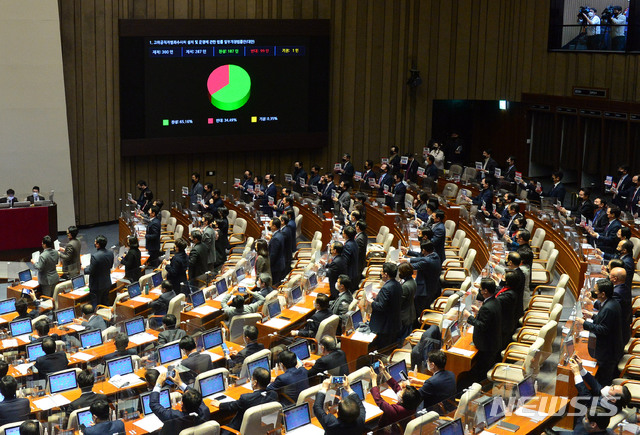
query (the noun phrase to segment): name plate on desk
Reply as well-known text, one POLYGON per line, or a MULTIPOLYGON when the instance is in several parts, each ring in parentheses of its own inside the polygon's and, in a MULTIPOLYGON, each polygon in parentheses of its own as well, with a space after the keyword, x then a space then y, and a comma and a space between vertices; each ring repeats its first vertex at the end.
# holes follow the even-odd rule
POLYGON ((354 340, 366 342, 370 343, 375 339, 376 335, 375 333, 364 333, 360 331, 356 331, 352 336, 351 339, 354 340))
POLYGON ((469 357, 473 355, 475 351, 471 350, 462 349, 453 347, 447 350, 450 352, 468 357, 469 357))
POLYGON ((203 305, 201 306, 196 308, 190 311, 194 313, 202 315, 207 315, 215 312, 219 310, 217 308, 207 305, 203 305))
POLYGON ((262 324, 266 326, 276 329, 280 329, 290 324, 290 321, 279 318, 274 318, 262 324))

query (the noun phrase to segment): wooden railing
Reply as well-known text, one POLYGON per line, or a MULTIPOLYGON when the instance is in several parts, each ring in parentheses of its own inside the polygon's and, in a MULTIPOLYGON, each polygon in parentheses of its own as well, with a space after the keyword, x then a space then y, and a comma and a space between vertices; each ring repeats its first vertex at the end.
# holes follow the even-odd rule
POLYGON ((299 213, 303 216, 301 232, 307 239, 311 240, 316 231, 320 231, 322 234, 322 244, 323 248, 331 241, 332 224, 332 220, 329 218, 319 216, 308 206, 295 201, 293 205, 299 208, 299 213))

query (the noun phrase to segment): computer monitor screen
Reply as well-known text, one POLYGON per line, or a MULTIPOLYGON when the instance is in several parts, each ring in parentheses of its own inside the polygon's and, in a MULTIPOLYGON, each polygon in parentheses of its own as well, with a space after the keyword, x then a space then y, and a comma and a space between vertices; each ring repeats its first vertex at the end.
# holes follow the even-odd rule
POLYGON ((308 280, 309 284, 309 290, 312 290, 316 288, 317 286, 317 275, 314 273, 313 273, 309 276, 308 280))
MULTIPOLYGON (((361 380, 354 383, 350 384, 352 391, 356 393, 361 400, 364 400, 365 396, 364 393, 364 389, 361 380)), ((344 398, 348 396, 347 390, 343 390, 343 394, 342 392, 343 398, 344 398)))
POLYGON ((245 274, 244 267, 239 267, 236 271, 236 277, 238 282, 242 281, 245 277, 245 274))
POLYGON ((181 358, 181 354, 179 346, 179 343, 172 343, 159 348, 158 352, 159 352, 160 363, 163 365, 173 361, 180 360, 181 358))
POLYGON ((73 307, 69 307, 55 312, 57 324, 60 326, 70 323, 72 323, 74 318, 75 318, 75 312, 73 307))
POLYGON ((268 308, 269 317, 272 318, 276 317, 281 313, 281 309, 280 304, 278 300, 272 301, 274 302, 269 303, 268 308))
POLYGON ((200 389, 203 397, 207 397, 225 390, 224 379, 223 374, 222 373, 214 375, 201 379, 200 380, 200 389))
POLYGON ((204 304, 205 303, 205 299, 204 294, 202 290, 200 290, 193 293, 191 295, 191 301, 194 308, 204 304))
POLYGON ((77 388, 76 372, 75 369, 70 369, 59 373, 53 374, 48 374, 49 387, 51 394, 55 394, 60 392, 69 390, 77 388))
POLYGON ((92 425, 93 419, 92 415, 90 410, 86 410, 77 413, 78 423, 79 427, 89 427, 92 425))
POLYGON ((403 373, 407 374, 407 369, 405 360, 401 360, 393 364, 388 367, 388 372, 397 382, 401 382, 403 379, 401 375, 400 376, 400 372, 405 372, 403 373))
POLYGON ((5 429, 4 434, 7 435, 20 435, 20 426, 22 423, 21 421, 20 423, 16 423, 16 425, 12 427, 8 428, 5 429))
POLYGON ((226 279, 222 278, 216 282, 216 288, 218 295, 225 293, 228 289, 226 281, 226 279))
POLYGON ((284 415, 284 420, 286 428, 286 432, 290 432, 296 429, 311 423, 309 405, 308 401, 300 405, 288 408, 283 411, 284 415))
POLYGON ((352 313, 351 318, 354 330, 355 329, 357 329, 363 321, 362 314, 362 312, 358 309, 352 313))
POLYGON ((128 286, 128 290, 129 298, 133 299, 134 298, 141 295, 141 291, 140 284, 136 282, 128 286))
POLYGON ((0 315, 12 312, 16 311, 15 310, 15 302, 16 302, 15 298, 11 298, 1 301, 0 302, 0 315))
POLYGON ((40 342, 41 343, 31 344, 26 346, 27 354, 28 359, 32 362, 36 361, 37 358, 46 354, 42 348, 42 343, 40 342))
POLYGON ((487 427, 493 424, 504 417, 505 413, 504 414, 503 400, 501 396, 494 396, 493 399, 484 404, 484 415, 487 427))
POLYGON ((528 376, 518 383, 517 387, 519 398, 525 401, 532 398, 536 395, 535 389, 534 380, 532 376, 528 376))
POLYGON ((302 290, 300 286, 295 286, 291 291, 291 297, 293 304, 297 304, 302 298, 302 290))
POLYGON ((162 272, 158 272, 153 275, 152 276, 152 283, 153 287, 157 287, 160 286, 163 280, 162 276, 162 272))
POLYGON ((72 284, 73 290, 77 290, 83 288, 86 284, 84 275, 78 275, 72 279, 72 284))
POLYGON ((144 320, 141 316, 128 321, 124 323, 126 332, 129 337, 134 335, 145 331, 144 320))
POLYGON ((126 356, 107 361, 107 365, 109 377, 113 377, 117 375, 125 375, 133 372, 133 364, 131 356, 126 356))
POLYGON ((444 424, 438 428, 438 434, 443 435, 464 435, 464 429, 462 424, 462 420, 459 418, 452 421, 448 422, 444 424))
MULTIPOLYGON (((140 398, 142 403, 142 408, 144 415, 149 415, 153 413, 150 407, 149 403, 151 392, 147 393, 140 394, 140 398)), ((159 402, 165 409, 169 409, 171 405, 170 400, 170 394, 169 389, 164 389, 160 391, 160 395, 159 402)))
POLYGON ((28 281, 32 279, 32 274, 30 269, 25 269, 27 270, 20 271, 18 274, 19 280, 20 282, 24 282, 28 281))
POLYGON ((96 329, 91 331, 83 332, 79 333, 82 348, 89 348, 103 344, 101 330, 96 329))
POLYGON ((266 356, 254 361, 247 364, 248 376, 251 377, 253 373, 254 370, 259 367, 265 368, 268 372, 270 370, 268 357, 266 356))
POLYGON ((29 334, 33 331, 32 326, 31 319, 24 319, 20 320, 14 321, 10 323, 11 336, 15 337, 26 334, 29 334))
POLYGON ((207 350, 221 345, 223 341, 222 330, 219 328, 212 330, 204 333, 202 337, 203 341, 203 346, 205 350, 207 350))
POLYGON ((310 358, 310 354, 309 347, 307 341, 303 340, 296 343, 288 347, 289 351, 293 352, 299 360, 304 360, 310 358))

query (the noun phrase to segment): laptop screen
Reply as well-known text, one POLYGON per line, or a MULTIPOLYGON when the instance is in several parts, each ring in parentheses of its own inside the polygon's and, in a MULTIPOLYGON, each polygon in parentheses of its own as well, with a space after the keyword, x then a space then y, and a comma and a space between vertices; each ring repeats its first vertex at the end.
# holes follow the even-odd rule
POLYGON ((297 304, 302 298, 302 291, 300 287, 301 286, 295 286, 291 291, 291 297, 293 304, 297 304))
POLYGON ((42 348, 42 343, 40 342, 41 343, 31 344, 26 346, 27 353, 28 359, 32 362, 33 362, 39 357, 45 355, 45 353, 43 349, 42 348))
POLYGON ((172 343, 159 348, 158 353, 159 351, 159 356, 161 365, 167 364, 167 363, 181 359, 181 354, 179 346, 179 343, 172 343))
POLYGON ((487 426, 490 426, 499 420, 503 418, 505 414, 503 407, 502 397, 496 395, 493 399, 484 404, 484 415, 487 426))
POLYGON ((31 319, 25 319, 21 320, 10 322, 11 335, 14 337, 26 334, 30 334, 33 331, 32 326, 31 319))
POLYGON ((293 352, 299 360, 304 360, 310 358, 310 354, 309 347, 307 341, 303 340, 292 345, 288 347, 289 351, 293 352))
POLYGON ((128 290, 129 298, 134 298, 141 295, 141 291, 140 284, 138 283, 134 283, 128 286, 128 290))
POLYGON ((317 286, 317 275, 314 273, 313 273, 309 276, 308 280, 309 284, 309 290, 312 290, 316 288, 317 286))
POLYGON ((90 410, 86 410, 77 413, 78 423, 79 427, 85 426, 86 427, 90 427, 93 421, 92 415, 90 410))
POLYGON ((268 357, 266 356, 254 361, 247 364, 248 376, 251 377, 253 373, 254 370, 259 367, 265 368, 268 372, 270 370, 268 357))
POLYGON ((56 320, 58 324, 58 326, 61 326, 72 322, 75 317, 75 312, 73 307, 69 307, 55 312, 56 318, 56 320))
POLYGON ((4 432, 5 435, 20 435, 20 425, 23 423, 21 422, 15 426, 8 428, 5 429, 4 432))
POLYGON ((226 281, 227 280, 223 278, 216 282, 216 288, 218 295, 225 293, 228 289, 226 281))
POLYGON ((401 360, 396 363, 393 364, 388 367, 388 372, 397 382, 401 382, 403 380, 400 374, 403 370, 406 375, 407 373, 407 369, 405 360, 401 360))
POLYGON ((443 425, 439 427, 438 432, 441 435, 464 435, 464 431, 462 423, 462 420, 459 418, 452 421, 448 422, 443 425))
POLYGON ((357 329, 363 321, 362 314, 362 312, 358 309, 352 313, 351 317, 354 329, 357 329))
POLYGON ((158 272, 153 275, 152 276, 152 285, 153 287, 157 287, 160 286, 163 280, 162 277, 162 272, 158 272))
POLYGON ((284 415, 284 420, 287 432, 293 431, 293 430, 301 427, 311 423, 309 407, 309 402, 302 403, 304 404, 286 409, 283 411, 284 415))
POLYGON ((134 335, 145 331, 144 320, 141 316, 128 321, 124 323, 126 332, 129 337, 134 335))
POLYGON ((49 385, 51 394, 53 394, 77 388, 76 373, 75 369, 71 369, 60 373, 48 375, 49 385))
POLYGON ((89 348, 97 346, 103 344, 101 330, 97 329, 93 330, 79 333, 82 348, 89 348))
POLYGON ((280 304, 278 300, 275 300, 268 305, 268 309, 269 317, 272 318, 276 317, 281 313, 281 309, 280 304))
MULTIPOLYGON (((364 401, 365 398, 363 385, 361 380, 354 383, 350 384, 350 386, 353 392, 357 394, 360 399, 364 401)), ((343 398, 349 397, 348 396, 348 394, 346 390, 343 390, 342 394, 343 398)))
POLYGON ((15 310, 15 302, 16 302, 15 298, 11 298, 1 301, 0 302, 0 315, 12 312, 16 311, 15 310))
POLYGON ((19 280, 20 282, 24 282, 28 281, 32 279, 32 274, 30 269, 25 269, 27 270, 20 271, 18 274, 19 280))
POLYGON ((222 373, 200 379, 200 389, 203 397, 207 397, 225 390, 224 382, 224 378, 222 373))
POLYGON ((204 294, 202 290, 196 292, 191 294, 191 298, 192 304, 194 308, 204 304, 205 303, 205 299, 204 294))
POLYGON ((204 333, 202 337, 203 337, 203 346, 205 350, 207 350, 218 346, 222 344, 223 339, 222 334, 222 330, 219 328, 212 330, 204 333))
POLYGON ((534 380, 532 376, 529 376, 520 381, 517 386, 518 392, 520 399, 525 400, 525 401, 535 396, 536 395, 535 390, 534 380))
POLYGON ((239 267, 236 271, 236 277, 238 282, 242 281, 245 277, 245 274, 244 267, 239 267))
MULTIPOLYGON (((142 407, 144 415, 149 415, 153 413, 149 405, 150 397, 151 392, 141 394, 140 398, 142 402, 142 407)), ((170 398, 169 389, 162 389, 160 393, 159 403, 166 409, 170 409, 170 398)))
POLYGON ((107 361, 107 366, 109 374, 109 377, 113 377, 117 375, 125 375, 133 372, 133 364, 131 356, 127 356, 118 358, 107 361))
POLYGON ((85 287, 85 277, 82 275, 78 275, 72 279, 72 284, 73 290, 77 290, 82 288, 85 287))

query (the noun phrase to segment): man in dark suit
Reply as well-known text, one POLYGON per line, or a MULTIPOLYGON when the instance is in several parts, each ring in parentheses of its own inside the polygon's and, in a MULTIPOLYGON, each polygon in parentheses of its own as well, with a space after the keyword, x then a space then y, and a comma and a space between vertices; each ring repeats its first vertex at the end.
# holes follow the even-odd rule
POLYGON ((158 340, 158 345, 161 346, 165 344, 169 343, 173 341, 180 340, 187 335, 186 331, 182 329, 176 327, 177 320, 174 314, 168 314, 163 317, 162 322, 165 329, 159 333, 158 340))
POLYGON ((326 264, 325 268, 327 277, 329 281, 330 298, 333 300, 338 296, 338 292, 335 288, 336 283, 339 275, 344 274, 348 275, 349 267, 347 260, 343 253, 344 251, 344 245, 340 242, 335 241, 331 246, 330 253, 332 258, 330 262, 326 264))
POLYGON ((422 252, 420 256, 410 258, 409 262, 416 272, 416 284, 417 286, 415 298, 415 305, 416 313, 419 317, 423 310, 428 308, 435 299, 441 295, 441 289, 440 276, 442 267, 441 262, 438 256, 434 251, 435 247, 431 241, 421 242, 420 248, 422 252))
POLYGON ((416 176, 418 167, 418 163, 415 159, 413 153, 409 153, 407 163, 405 168, 403 172, 404 179, 408 182, 416 182, 416 176))
POLYGON ((183 366, 191 370, 181 374, 181 377, 186 384, 192 384, 196 376, 214 368, 210 356, 206 354, 202 354, 197 351, 195 341, 192 336, 187 335, 180 340, 179 346, 183 354, 186 358, 182 359, 180 363, 183 366))
POLYGON ((307 371, 304 367, 297 367, 297 359, 296 354, 288 350, 283 350, 278 356, 278 369, 283 370, 282 374, 277 376, 274 381, 267 386, 267 391, 274 391, 287 396, 283 402, 288 404, 297 402, 299 394, 309 386, 307 371))
POLYGON ((167 313, 170 301, 176 296, 176 294, 171 283, 167 280, 164 280, 161 285, 161 290, 162 292, 158 298, 150 304, 153 311, 154 311, 154 315, 158 315, 163 316, 167 313))
POLYGON ((205 224, 202 230, 203 235, 202 242, 206 246, 208 254, 207 261, 207 270, 213 270, 216 262, 216 238, 215 219, 211 213, 208 212, 203 215, 204 224, 205 224))
POLYGON ((370 178, 374 180, 374 184, 378 177, 378 176, 373 169, 374 164, 372 160, 366 160, 364 167, 364 175, 363 173, 360 189, 363 190, 366 188, 371 188, 369 183, 370 178))
POLYGON ((628 289, 631 289, 633 286, 633 278, 635 271, 635 262, 633 256, 633 243, 629 240, 621 240, 618 244, 616 252, 619 258, 623 263, 623 267, 626 272, 626 278, 625 282, 628 289))
POLYGON ((640 209, 640 175, 635 175, 632 179, 632 184, 629 191, 630 192, 627 201, 627 208, 632 215, 637 216, 640 209))
POLYGON ((452 371, 445 370, 447 359, 446 353, 441 350, 437 350, 429 353, 427 363, 427 368, 432 374, 430 378, 425 382, 419 390, 420 395, 423 401, 423 408, 428 408, 450 398, 454 397, 456 393, 456 380, 455 375, 452 371))
POLYGON ((340 174, 340 181, 346 181, 350 183, 348 184, 353 184, 353 177, 355 172, 355 168, 351 162, 351 157, 349 153, 343 154, 341 168, 335 171, 340 174))
POLYGON ((431 240, 434 246, 435 251, 439 258, 441 265, 445 259, 445 250, 446 230, 444 224, 445 219, 445 215, 443 210, 436 210, 433 216, 434 220, 434 225, 432 226, 433 236, 431 240))
POLYGON ((437 166, 435 164, 435 158, 432 154, 428 154, 426 158, 426 164, 427 162, 423 176, 423 178, 429 178, 432 180, 436 181, 438 178, 439 173, 438 170, 437 166))
POLYGON ((293 255, 292 246, 292 241, 295 240, 295 231, 288 225, 289 221, 288 215, 284 214, 279 217, 281 223, 280 232, 284 238, 283 244, 285 267, 285 271, 284 269, 285 276, 291 271, 292 253, 293 255))
POLYGON ((107 239, 102 235, 98 235, 95 240, 94 245, 97 250, 95 253, 91 254, 90 265, 84 269, 84 273, 89 275, 89 286, 91 297, 91 302, 94 307, 99 304, 102 305, 108 305, 108 297, 109 291, 112 285, 110 272, 114 262, 114 256, 112 252, 106 249, 107 239))
POLYGON ((215 187, 212 191, 211 197, 205 204, 205 210, 210 213, 214 216, 216 216, 219 209, 225 206, 221 196, 221 190, 215 187))
POLYGON ((584 217, 587 222, 592 221, 594 217, 595 208, 593 203, 590 199, 590 189, 584 187, 579 189, 578 196, 579 200, 577 205, 574 209, 569 210, 564 207, 559 208, 560 212, 568 216, 573 215, 577 222, 581 221, 581 217, 584 217))
POLYGON ((474 326, 473 337, 473 342, 478 351, 476 363, 470 372, 468 378, 459 385, 459 389, 485 378, 488 371, 498 359, 501 346, 501 337, 498 332, 502 330, 501 308, 500 303, 495 297, 496 289, 496 285, 492 278, 484 278, 481 282, 480 293, 484 299, 482 305, 479 309, 474 304, 472 307, 473 314, 465 309, 463 312, 463 317, 469 324, 474 326))
POLYGON ((94 384, 94 374, 90 369, 86 369, 77 374, 77 380, 78 386, 81 390, 81 394, 79 398, 76 399, 69 404, 69 412, 79 409, 91 406, 94 403, 99 400, 107 400, 107 396, 103 394, 99 394, 92 391, 94 384))
POLYGON ((342 334, 342 329, 341 325, 346 321, 349 308, 353 300, 353 297, 350 290, 353 286, 351 281, 347 275, 340 275, 336 284, 336 288, 339 294, 338 294, 337 298, 330 302, 330 306, 329 308, 332 314, 339 316, 341 320, 336 333, 338 335, 342 334))
POLYGON ((169 260, 164 260, 164 262, 166 273, 166 279, 171 283, 172 289, 176 294, 180 292, 182 283, 187 283, 187 271, 189 267, 189 258, 186 254, 187 242, 183 237, 182 239, 177 240, 175 244, 178 252, 169 260))
POLYGON ((543 197, 551 198, 555 198, 555 201, 559 201, 561 206, 563 204, 566 193, 566 189, 561 181, 563 177, 563 173, 561 171, 557 171, 552 174, 552 179, 553 185, 550 191, 544 194, 543 193, 543 197))
POLYGON ((19 201, 18 200, 15 196, 15 191, 12 189, 8 189, 6 192, 7 197, 0 198, 0 203, 9 203, 13 206, 14 203, 19 201))
POLYGON ((320 323, 332 315, 332 313, 329 309, 329 297, 325 294, 322 293, 317 295, 314 303, 314 307, 316 311, 307 322, 304 327, 299 330, 291 330, 291 336, 298 336, 315 338, 316 334, 317 334, 320 323))
MULTIPOLYGON (((348 275, 353 285, 360 282, 362 271, 359 267, 359 251, 357 242, 355 240, 356 234, 356 230, 353 226, 349 225, 343 229, 343 235, 345 239, 343 254, 347 262, 348 271, 347 275, 348 275)), ((357 288, 353 287, 348 290, 353 291, 357 288)))
POLYGON ((390 169, 388 164, 383 163, 380 168, 381 173, 375 185, 378 190, 378 195, 382 197, 385 196, 385 191, 389 192, 393 191, 391 187, 393 183, 393 179, 390 173, 390 169))
POLYGON ((149 210, 149 215, 151 219, 146 229, 145 242, 146 240, 145 247, 149 253, 149 257, 147 261, 147 265, 152 268, 157 266, 160 255, 161 220, 159 216, 159 210, 157 206, 152 206, 149 210))
POLYGON ((68 368, 68 360, 64 351, 56 352, 56 344, 54 340, 50 338, 45 338, 42 342, 42 348, 45 353, 45 355, 38 357, 35 363, 35 367, 38 371, 40 379, 47 379, 47 374, 64 370, 68 368))
POLYGON ((26 201, 29 201, 32 205, 36 201, 42 201, 46 199, 41 195, 40 194, 40 190, 39 186, 33 186, 31 195, 27 196, 26 201))
POLYGON ((321 178, 321 177, 319 173, 320 169, 320 166, 316 165, 311 166, 310 176, 308 182, 308 190, 309 192, 313 192, 311 185, 312 186, 316 186, 319 192, 321 188, 320 186, 321 178))
POLYGON ((258 330, 256 326, 252 325, 245 325, 243 328, 243 333, 244 347, 241 351, 233 350, 228 354, 225 355, 231 372, 235 374, 241 373, 240 372, 242 364, 246 358, 264 349, 264 344, 257 342, 258 334, 258 330))
POLYGON ((281 226, 281 221, 277 218, 273 218, 270 223, 270 230, 272 234, 268 247, 269 247, 269 256, 273 285, 278 286, 285 277, 287 265, 285 255, 285 245, 286 241, 285 236, 280 230, 281 226))
POLYGON ((277 188, 273 180, 273 174, 266 174, 264 177, 266 188, 262 195, 263 196, 262 209, 263 213, 267 215, 271 216, 273 210, 269 204, 270 200, 275 204, 277 200, 277 188))
POLYGON ((491 149, 485 149, 482 153, 483 157, 482 166, 478 174, 478 179, 487 179, 488 184, 493 184, 494 179, 495 175, 495 170, 498 166, 496 161, 491 157, 492 151, 491 149))
POLYGON ((16 398, 17 383, 15 377, 6 375, 0 379, 0 393, 5 398, 0 404, 0 426, 11 423, 26 420, 30 413, 30 408, 29 399, 25 398, 16 398))
POLYGON ((81 250, 81 244, 79 240, 77 240, 78 230, 76 226, 69 226, 67 232, 68 242, 59 255, 62 265, 63 277, 70 279, 80 274, 81 266, 80 258, 81 250))
POLYGON ((321 192, 321 198, 323 205, 323 209, 325 212, 333 210, 333 206, 334 202, 333 199, 336 188, 334 181, 334 176, 330 173, 326 173, 322 178, 319 186, 318 187, 321 192))
POLYGON ((199 230, 194 230, 190 232, 190 236, 194 244, 189 254, 189 281, 194 284, 198 278, 199 280, 207 271, 208 252, 206 246, 202 242, 202 232, 199 230))
POLYGON ((627 273, 623 267, 614 267, 611 271, 609 275, 610 280, 614 286, 613 295, 612 297, 617 300, 621 308, 622 341, 623 344, 628 343, 630 336, 630 327, 632 319, 632 296, 630 287, 627 286, 626 282, 627 273))
POLYGON ((351 389, 347 378, 345 376, 343 387, 348 396, 340 401, 338 408, 338 417, 326 412, 324 408, 325 397, 331 384, 331 379, 324 379, 321 389, 317 393, 313 407, 313 412, 327 435, 350 434, 361 434, 365 432, 364 428, 366 412, 363 404, 358 395, 351 389))
POLYGON ((509 183, 513 183, 515 180, 517 169, 515 164, 516 160, 514 156, 509 156, 507 159, 507 167, 506 171, 502 174, 500 178, 509 183))
POLYGON ((597 197, 593 200, 595 209, 594 212, 594 216, 592 224, 593 230, 598 233, 604 231, 609 222, 607 215, 607 205, 605 200, 601 197, 597 197))
POLYGON ((602 232, 595 232, 595 229, 589 232, 590 235, 595 238, 597 247, 605 253, 613 254, 619 242, 618 236, 618 232, 622 225, 619 220, 621 213, 619 206, 612 205, 607 208, 607 217, 609 222, 602 232))
POLYGON ((392 146, 390 149, 390 156, 388 160, 389 169, 391 175, 398 173, 401 169, 401 158, 399 154, 399 148, 396 146, 392 146))
POLYGON ((219 403, 216 399, 211 401, 212 405, 219 408, 223 412, 235 412, 236 414, 228 425, 231 429, 239 430, 242 423, 245 412, 251 407, 271 402, 277 401, 278 397, 276 391, 267 391, 266 389, 270 382, 270 375, 269 371, 261 367, 257 367, 253 372, 251 382, 251 386, 254 392, 242 394, 237 401, 219 403))
POLYGON ((116 358, 127 356, 137 355, 137 352, 135 348, 127 349, 129 344, 129 339, 126 333, 121 333, 116 334, 115 341, 116 351, 106 355, 103 360, 107 361, 116 358))
POLYGON ((620 305, 617 300, 613 298, 614 287, 611 281, 607 279, 599 279, 590 295, 600 303, 600 310, 595 314, 583 309, 583 317, 575 320, 587 331, 594 333, 596 337, 594 356, 598 364, 598 371, 595 378, 603 385, 609 385, 614 378, 617 364, 624 351, 624 344, 622 340, 622 324, 621 319, 622 313, 620 305), (593 322, 585 322, 586 318, 591 318, 593 322))
POLYGON ((308 177, 306 172, 303 167, 303 163, 300 161, 295 161, 294 164, 294 171, 292 177, 291 183, 294 187, 294 190, 299 193, 303 192, 302 186, 306 186, 308 177))
POLYGON ((362 271, 363 271, 366 265, 366 260, 368 241, 368 237, 366 233, 367 225, 365 220, 361 219, 355 223, 356 231, 356 235, 355 240, 358 247, 358 273, 359 273, 357 281, 353 282, 354 287, 358 287, 361 280, 362 271))
POLYGON ((393 175, 394 184, 393 188, 390 192, 386 194, 385 203, 388 206, 394 211, 399 209, 403 210, 405 205, 406 187, 403 181, 403 173, 397 173, 393 175))
POLYGON ((303 361, 304 367, 308 369, 307 376, 311 378, 326 371, 335 376, 340 376, 347 375, 349 371, 348 365, 345 352, 337 348, 336 338, 325 334, 321 339, 319 343, 319 351, 322 356, 316 360, 307 360, 303 361))
POLYGON ((381 277, 384 283, 374 300, 371 294, 366 295, 367 300, 371 307, 370 330, 376 334, 373 344, 379 348, 382 348, 392 343, 397 339, 401 329, 401 307, 402 287, 400 283, 395 279, 398 271, 397 265, 388 262, 383 265, 381 277))
POLYGON ((167 371, 158 376, 157 380, 149 399, 149 406, 153 412, 164 424, 159 434, 174 435, 185 429, 196 426, 210 420, 210 411, 206 404, 203 402, 201 393, 193 388, 189 388, 181 379, 178 372, 175 378, 170 378, 184 393, 182 399, 182 410, 180 411, 169 408, 164 408, 160 403, 160 391, 167 378, 167 371))
POLYGON ((99 400, 91 404, 90 408, 93 418, 94 425, 84 428, 82 432, 87 435, 119 434, 125 432, 125 426, 123 421, 118 419, 110 422, 110 406, 107 400, 99 400))
POLYGON ((478 207, 478 213, 486 216, 490 216, 493 211, 493 194, 490 188, 489 182, 487 178, 483 178, 481 181, 481 187, 482 189, 476 197, 472 198, 467 198, 467 203, 475 205, 478 207))
POLYGON ((95 314, 95 308, 90 304, 84 304, 82 307, 82 317, 79 323, 87 329, 99 329, 102 331, 107 328, 107 324, 105 320, 99 315, 95 314))
POLYGON ((629 173, 630 167, 627 165, 620 165, 618 168, 618 180, 615 188, 611 187, 611 191, 613 194, 612 203, 623 209, 626 207, 629 196, 633 194, 635 187, 632 182, 632 177, 629 173))
POLYGON ((501 349, 504 349, 510 341, 518 323, 517 312, 521 312, 522 301, 515 289, 519 284, 519 275, 513 270, 508 270, 505 275, 505 283, 496 294, 496 297, 500 303, 502 324, 501 337, 501 349))
POLYGON ((253 176, 252 171, 246 169, 243 175, 243 179, 240 185, 235 187, 237 189, 241 192, 239 197, 246 203, 250 203, 252 200, 252 195, 249 190, 253 191, 254 185, 253 176))

